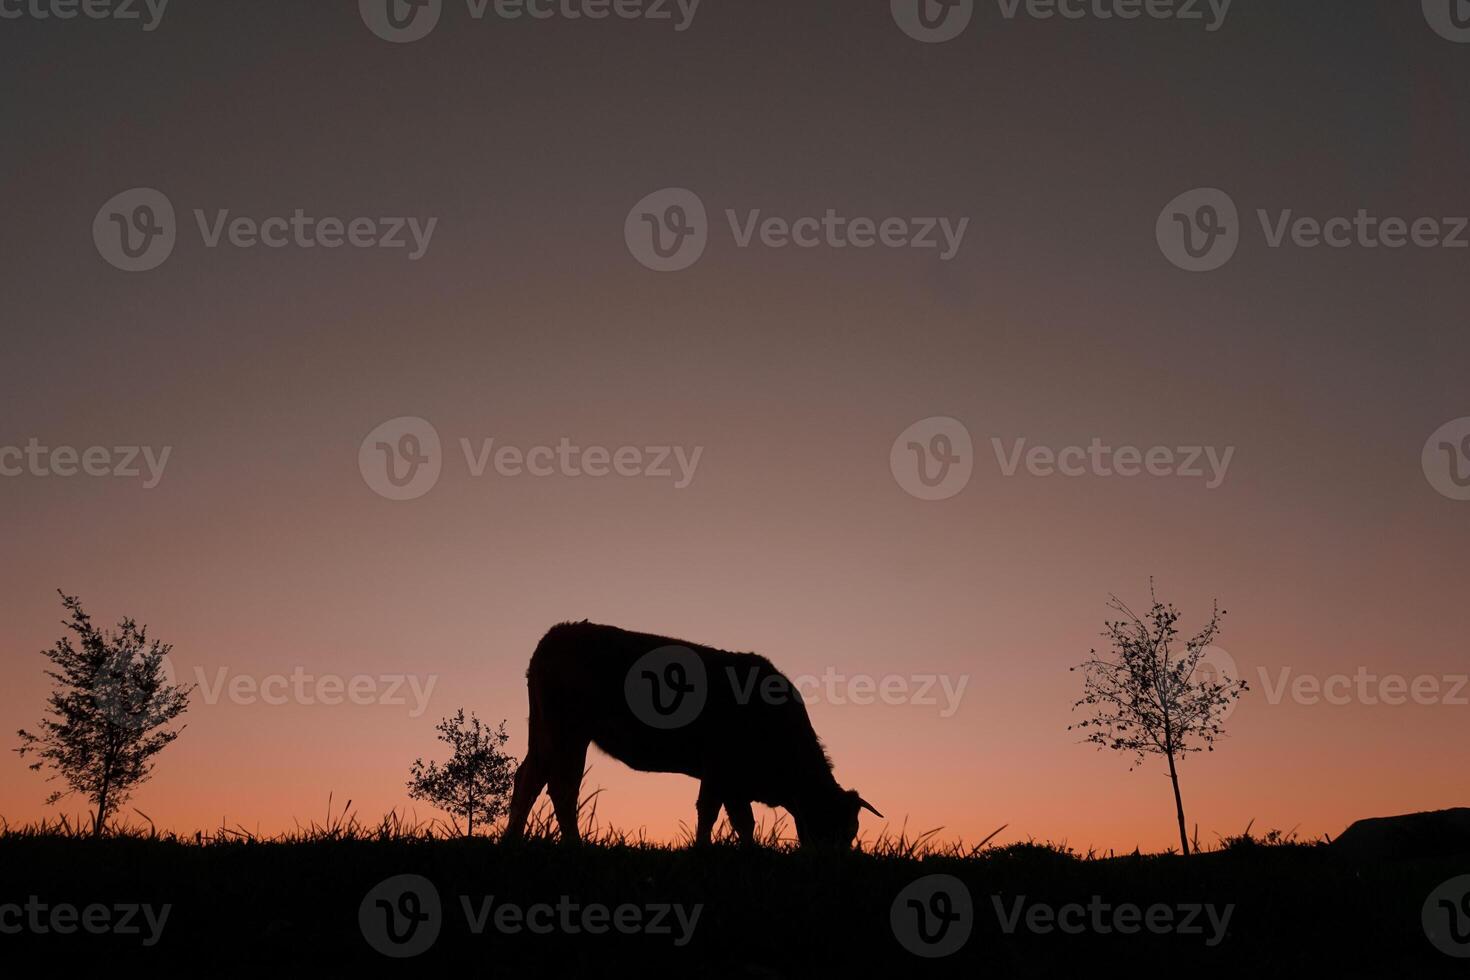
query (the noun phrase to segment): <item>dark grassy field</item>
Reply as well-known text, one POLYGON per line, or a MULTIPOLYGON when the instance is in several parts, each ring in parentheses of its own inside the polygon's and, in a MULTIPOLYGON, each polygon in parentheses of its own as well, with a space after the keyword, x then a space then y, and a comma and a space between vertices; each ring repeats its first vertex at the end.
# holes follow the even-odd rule
POLYGON ((1175 855, 1092 858, 1049 846, 1022 844, 966 852, 887 838, 858 852, 842 854, 719 844, 701 851, 646 845, 610 833, 575 850, 543 838, 506 846, 489 839, 447 839, 391 826, 369 831, 351 823, 265 842, 236 833, 193 841, 152 834, 117 834, 98 839, 42 828, 0 834, 0 902, 117 906, 143 903, 171 908, 154 944, 142 913, 134 935, 22 931, 0 935, 0 947, 12 967, 31 961, 62 967, 132 964, 160 975, 230 975, 322 969, 329 975, 469 967, 471 975, 575 976, 608 969, 612 975, 789 977, 850 975, 879 976, 1056 977, 1066 971, 1191 976, 1464 976, 1470 965, 1433 948, 1421 923, 1421 907, 1436 885, 1470 869, 1470 857, 1358 864, 1324 844, 1266 844, 1246 836, 1185 860, 1175 855), (1101 932, 1089 922, 1075 934, 1002 928, 1023 895, 1024 905, 1168 905, 1178 925, 1194 903, 1234 907, 1222 933, 1201 912, 1198 932, 1101 932), (969 938, 950 956, 924 959, 907 949, 890 914, 900 893, 918 879, 938 873, 960 879, 974 904, 969 938), (415 938, 433 940, 414 958, 390 959, 365 936, 386 913, 363 899, 382 881, 404 873, 422 876, 439 896, 440 914, 393 899, 397 911, 431 915, 415 938), (478 934, 471 917, 493 896, 492 907, 550 905, 534 922, 550 932, 496 928, 494 912, 478 934), (588 934, 581 912, 600 903, 630 922, 667 926, 667 933, 623 928, 588 934), (690 930, 671 911, 655 922, 658 907, 701 908, 690 930), (561 924, 559 907, 575 903, 574 934, 561 924))

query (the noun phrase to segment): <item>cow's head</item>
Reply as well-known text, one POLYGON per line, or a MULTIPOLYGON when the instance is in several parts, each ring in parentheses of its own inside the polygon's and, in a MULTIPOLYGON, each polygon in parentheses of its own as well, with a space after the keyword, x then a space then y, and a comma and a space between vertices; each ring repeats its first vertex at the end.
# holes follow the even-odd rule
POLYGON ((882 814, 866 801, 854 790, 844 790, 834 784, 831 791, 822 793, 792 812, 800 842, 804 847, 809 845, 850 848, 859 831, 859 810, 866 809, 881 818, 882 814))

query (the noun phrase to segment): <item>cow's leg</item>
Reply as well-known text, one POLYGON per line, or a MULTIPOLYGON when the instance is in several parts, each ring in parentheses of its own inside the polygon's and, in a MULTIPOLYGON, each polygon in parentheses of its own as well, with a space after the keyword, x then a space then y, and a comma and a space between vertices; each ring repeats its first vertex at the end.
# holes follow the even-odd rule
POLYGON ((697 825, 695 841, 696 845, 707 845, 711 843, 712 832, 717 819, 721 803, 720 797, 712 788, 708 780, 701 781, 699 796, 696 801, 697 825))
POLYGON ((532 806, 547 782, 541 755, 532 749, 516 770, 514 781, 514 788, 504 836, 507 840, 521 839, 532 806))
POLYGON ((724 806, 732 827, 738 836, 742 845, 750 846, 755 843, 754 831, 755 827, 755 822, 750 801, 740 801, 726 800, 724 806))
POLYGON ((561 742, 548 773, 548 792, 552 801, 563 843, 574 844, 581 842, 578 826, 578 806, 581 783, 585 768, 585 759, 589 742, 579 739, 574 743, 561 742))

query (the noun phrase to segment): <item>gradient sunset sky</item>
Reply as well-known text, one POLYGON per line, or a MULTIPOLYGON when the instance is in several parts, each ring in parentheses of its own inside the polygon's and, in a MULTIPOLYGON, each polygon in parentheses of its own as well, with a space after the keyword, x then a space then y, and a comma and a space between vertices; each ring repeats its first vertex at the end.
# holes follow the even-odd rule
MULTIPOLYGON (((988 1, 956 40, 919 44, 896 26, 886 1, 704 0, 686 31, 667 21, 476 20, 452 1, 431 36, 403 45, 374 37, 352 3, 255 2, 171 5, 156 31, 116 22, 0 20, 0 76, 6 85, 3 351, 0 445, 173 447, 162 481, 23 475, 0 478, 0 729, 34 727, 49 687, 40 653, 62 634, 58 588, 78 594, 99 622, 133 615, 171 644, 180 678, 409 674, 435 687, 420 717, 407 705, 192 703, 184 733, 130 802, 163 827, 280 830, 325 814, 329 792, 367 817, 411 808, 403 789, 411 760, 439 752, 432 725, 461 706, 509 727, 516 756, 525 749, 525 663, 554 622, 583 618, 768 656, 787 673, 968 677, 957 712, 934 705, 811 705, 838 775, 899 824, 951 837, 1064 840, 1077 847, 1163 849, 1175 838, 1165 769, 1092 749, 1066 730, 1110 592, 1142 607, 1151 575, 1196 628, 1216 597, 1229 612, 1220 641, 1252 683, 1215 752, 1182 764, 1183 801, 1203 843, 1248 825, 1335 834, 1358 817, 1464 805, 1467 704, 1272 704, 1258 677, 1470 673, 1470 504, 1436 493, 1420 463, 1430 433, 1470 412, 1469 249, 1268 248, 1255 212, 1416 218, 1470 215, 1470 47, 1437 36, 1416 3, 1237 0, 1217 32, 1197 22, 1007 19, 988 1), (969 218, 963 248, 951 262, 923 250, 737 247, 723 212, 845 215, 969 218), (205 248, 193 209, 236 214, 438 218, 424 258, 389 249, 205 248), (703 447, 695 479, 681 490, 666 479, 472 476, 458 446, 474 444, 703 447), (1235 447, 1226 480, 1002 475, 990 442, 1085 446, 1094 436, 1111 445, 1235 447), (1244 240, 1224 269, 1188 274, 1161 255, 1154 224, 1166 202, 1197 186, 1225 189, 1240 208, 1244 240), (126 274, 99 257, 91 227, 104 201, 135 186, 162 190, 180 214, 176 251, 155 271, 126 274), (714 226, 706 253, 685 272, 649 272, 628 252, 623 223, 636 201, 669 186, 697 192, 714 226), (936 415, 960 420, 975 441, 974 477, 949 500, 916 500, 889 472, 889 447, 909 425, 936 415), (359 445, 378 425, 404 415, 429 420, 445 443, 440 481, 418 500, 387 501, 359 473, 359 445)), ((593 751, 600 819, 669 840, 694 819, 694 780, 638 774, 593 751)), ((0 755, 0 814, 13 825, 86 807, 42 805, 49 786, 11 751, 0 755)))

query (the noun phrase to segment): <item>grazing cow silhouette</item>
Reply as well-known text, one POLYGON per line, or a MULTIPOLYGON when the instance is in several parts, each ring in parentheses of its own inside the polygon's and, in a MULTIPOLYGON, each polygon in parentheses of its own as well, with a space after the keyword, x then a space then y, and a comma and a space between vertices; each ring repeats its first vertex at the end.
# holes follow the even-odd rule
POLYGON ((785 808, 793 817, 800 842, 850 846, 857 833, 859 809, 883 816, 853 790, 845 790, 833 779, 831 764, 794 687, 768 660, 755 654, 735 653, 584 621, 559 624, 547 632, 533 653, 527 673, 529 701, 529 749, 516 774, 506 833, 508 839, 520 838, 532 805, 544 786, 548 789, 564 841, 578 842, 578 797, 589 743, 638 771, 683 773, 699 780, 696 844, 708 843, 721 805, 742 843, 753 843, 752 801, 785 808))

